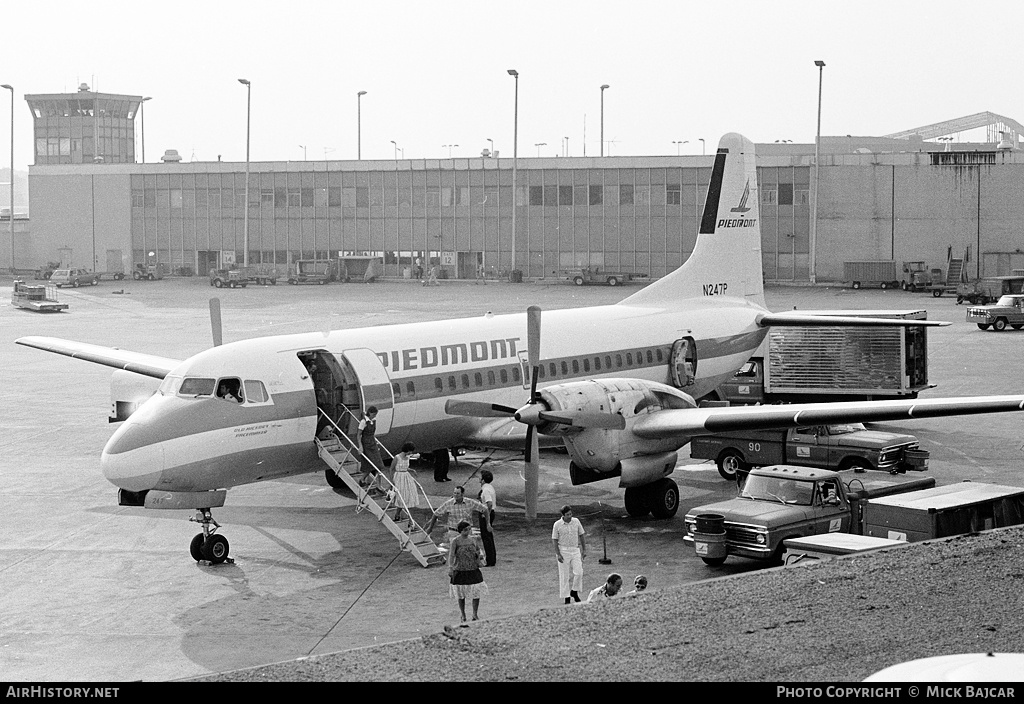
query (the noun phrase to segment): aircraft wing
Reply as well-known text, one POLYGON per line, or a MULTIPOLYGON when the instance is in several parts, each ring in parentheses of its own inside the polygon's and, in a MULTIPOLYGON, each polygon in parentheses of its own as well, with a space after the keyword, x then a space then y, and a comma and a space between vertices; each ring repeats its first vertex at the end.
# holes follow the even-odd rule
POLYGON ((756 322, 761 327, 810 326, 899 326, 903 327, 940 326, 950 326, 952 322, 896 318, 884 318, 851 316, 802 314, 798 312, 767 313, 758 317, 756 322))
POLYGON ((36 336, 28 336, 15 340, 16 344, 22 345, 136 373, 142 375, 162 379, 173 369, 179 365, 182 361, 162 357, 56 338, 36 336))
MULTIPOLYGON (((526 430, 527 426, 511 417, 506 417, 500 419, 490 420, 468 434, 462 444, 474 447, 481 447, 523 451, 526 440, 526 430)), ((538 442, 540 447, 555 447, 562 446, 563 442, 560 437, 539 435, 538 442)))
POLYGON ((784 428, 855 422, 890 421, 1017 411, 1024 411, 1024 395, 877 401, 843 402, 681 409, 665 409, 635 420, 633 431, 638 437, 652 438, 704 435, 733 431, 784 428))

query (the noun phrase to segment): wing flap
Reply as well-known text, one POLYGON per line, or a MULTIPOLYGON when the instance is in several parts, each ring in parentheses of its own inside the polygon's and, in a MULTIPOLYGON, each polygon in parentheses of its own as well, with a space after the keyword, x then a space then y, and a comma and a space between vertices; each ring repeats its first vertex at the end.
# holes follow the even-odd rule
POLYGON ((732 431, 770 429, 854 422, 890 421, 1020 411, 1024 410, 1024 395, 901 400, 773 405, 662 410, 636 420, 632 431, 640 437, 655 438, 702 435, 732 431))
POLYGON ((14 340, 18 344, 139 374, 155 378, 162 379, 182 362, 173 359, 57 338, 34 336, 29 336, 14 340))

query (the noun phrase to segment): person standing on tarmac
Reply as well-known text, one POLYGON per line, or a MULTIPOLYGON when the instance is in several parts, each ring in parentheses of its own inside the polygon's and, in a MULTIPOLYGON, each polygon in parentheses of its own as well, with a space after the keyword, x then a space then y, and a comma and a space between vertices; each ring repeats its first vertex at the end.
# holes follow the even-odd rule
POLYGON ((580 521, 572 515, 572 509, 568 504, 560 509, 561 516, 553 525, 551 538, 555 549, 558 569, 560 594, 566 605, 572 601, 581 602, 579 594, 583 587, 583 560, 586 556, 585 531, 580 521))
POLYGON ((492 483, 493 475, 491 471, 485 469, 481 471, 480 476, 481 488, 479 496, 480 501, 488 510, 488 521, 480 520, 480 534, 486 557, 485 567, 492 567, 496 565, 496 553, 493 532, 493 525, 496 513, 496 493, 492 483))

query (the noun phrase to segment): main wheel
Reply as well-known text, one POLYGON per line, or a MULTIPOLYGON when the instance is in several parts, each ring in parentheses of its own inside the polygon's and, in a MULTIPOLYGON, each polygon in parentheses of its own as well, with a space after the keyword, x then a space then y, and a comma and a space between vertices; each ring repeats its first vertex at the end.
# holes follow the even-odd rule
POLYGON ((716 462, 720 475, 725 479, 735 482, 739 471, 748 469, 749 465, 743 460, 741 455, 736 451, 732 449, 727 449, 721 453, 716 462))
POLYGON ((219 564, 223 562, 227 559, 229 551, 229 544, 227 539, 223 535, 216 534, 210 536, 205 542, 202 548, 202 553, 203 559, 207 560, 212 564, 219 564))
POLYGON ((577 276, 573 278, 573 283, 577 286, 581 286, 584 284, 584 280, 582 276, 577 276))
POLYGON ((1005 318, 997 318, 993 324, 993 329, 1000 332, 1004 330, 1007 326, 1007 322, 1005 318))
POLYGON ((645 518, 650 512, 646 494, 644 490, 647 487, 630 487, 625 489, 624 498, 625 509, 629 515, 634 518, 645 518))
POLYGON ((607 279, 607 282, 609 286, 616 286, 620 283, 617 277, 612 276, 607 279))
POLYGON ((647 488, 647 497, 651 512, 654 517, 660 519, 669 519, 675 515, 679 506, 679 492, 677 484, 672 479, 664 478, 647 488))
POLYGON ((193 559, 198 562, 204 559, 202 552, 202 548, 205 541, 205 535, 202 533, 198 533, 192 540, 190 546, 190 553, 193 559))

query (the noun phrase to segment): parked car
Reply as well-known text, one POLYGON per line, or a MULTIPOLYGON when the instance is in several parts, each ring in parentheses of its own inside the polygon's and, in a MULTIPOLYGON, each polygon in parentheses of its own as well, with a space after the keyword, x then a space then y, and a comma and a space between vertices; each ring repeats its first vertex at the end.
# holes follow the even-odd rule
POLYGON ((99 276, 83 269, 58 269, 53 271, 50 280, 59 287, 65 286, 78 287, 82 285, 97 285, 99 281, 99 276))
POLYGON ((968 322, 974 322, 981 330, 987 330, 991 327, 996 331, 1003 331, 1008 325, 1015 330, 1021 329, 1024 325, 1024 295, 1018 294, 1008 294, 1000 297, 994 305, 972 306, 968 309, 966 318, 968 322))

